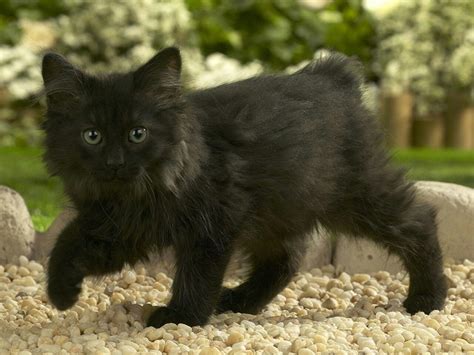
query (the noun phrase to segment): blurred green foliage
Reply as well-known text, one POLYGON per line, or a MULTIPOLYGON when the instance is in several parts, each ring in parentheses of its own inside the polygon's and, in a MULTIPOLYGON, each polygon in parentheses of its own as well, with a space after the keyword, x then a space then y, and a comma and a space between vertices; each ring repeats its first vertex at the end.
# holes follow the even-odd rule
MULTIPOLYGON (((219 52, 247 63, 257 59, 272 69, 279 70, 311 58, 316 50, 323 48, 340 51, 349 55, 355 55, 365 63, 370 62, 375 44, 375 27, 374 20, 362 5, 362 0, 331 0, 325 7, 314 9, 297 1, 279 0, 241 0, 237 1, 215 0, 184 0, 193 17, 200 48, 204 55, 219 52)), ((0 43, 10 45, 17 44, 21 36, 20 19, 43 20, 56 17, 68 11, 67 2, 60 0, 1 0, 0 5, 0 43)))
POLYGON ((446 110, 449 96, 453 93, 461 93, 473 99, 474 79, 474 1, 470 0, 447 1, 443 0, 430 0, 426 1, 399 1, 397 6, 377 23, 377 48, 373 63, 374 71, 382 78, 381 86, 384 91, 393 93, 410 92, 415 100, 415 112, 419 117, 434 113, 441 113, 446 110))
POLYGON ((423 149, 403 149, 394 151, 394 159, 400 165, 408 168, 408 177, 413 180, 427 180, 447 182, 463 185, 474 188, 474 155, 471 150, 463 150, 445 149, 441 150, 423 149))
POLYGON ((350 55, 355 55, 365 63, 370 62, 375 44, 375 22, 362 5, 362 0, 336 0, 319 9, 308 7, 297 1, 277 0, 244 0, 240 1, 212 0, 185 0, 195 20, 201 50, 207 55, 218 51, 245 63, 257 59, 272 69, 279 70, 311 58, 316 50, 323 48, 340 51, 350 55))
POLYGON ((20 24, 18 20, 22 19, 39 20, 43 20, 54 17, 64 13, 65 11, 64 1, 60 0, 0 0, 0 44, 14 45, 19 41, 21 34, 20 24))
POLYGON ((0 47, 13 58, 1 60, 0 83, 5 86, 0 88, 0 145, 37 145, 42 135, 37 128, 41 113, 40 106, 30 99, 40 83, 39 71, 41 52, 29 51, 27 47, 20 45, 22 32, 31 30, 31 24, 23 20, 46 21, 51 25, 52 32, 59 31, 54 49, 66 55, 72 61, 86 67, 89 71, 122 70, 129 68, 131 64, 140 62, 142 57, 150 57, 157 48, 174 43, 180 45, 187 55, 185 68, 193 79, 206 70, 200 52, 205 56, 217 51, 244 63, 258 61, 268 70, 281 70, 312 58, 316 50, 324 48, 335 50, 359 57, 368 69, 374 46, 374 21, 362 5, 362 0, 334 0, 319 8, 312 8, 299 1, 279 0, 241 0, 237 1, 215 0, 178 0, 144 2, 124 0, 119 2, 80 0, 0 0, 0 47), (183 43, 188 43, 188 48, 183 48, 183 43))
POLYGON ((9 102, 6 102, 0 98, 0 146, 38 146, 41 142, 44 133, 40 130, 39 123, 42 117, 43 109, 37 100, 25 100, 9 102))
POLYGON ((375 19, 363 8, 361 0, 333 0, 325 9, 323 13, 328 14, 336 18, 332 21, 326 21, 326 25, 324 29, 325 37, 323 47, 340 52, 350 56, 357 56, 368 67, 372 60, 374 51, 376 46, 375 19))
POLYGON ((305 8, 293 1, 249 0, 234 2, 222 0, 187 0, 188 7, 196 20, 196 25, 201 49, 205 55, 215 52, 224 53, 243 62, 249 62, 256 59, 268 64, 274 68, 283 68, 289 64, 294 64, 312 57, 315 49, 320 48, 323 42, 322 31, 322 22, 315 16, 315 12, 305 8))
POLYGON ((50 178, 46 172, 41 159, 42 150, 38 148, 16 147, 0 147, 0 185, 5 185, 19 192, 25 200, 33 220, 36 229, 42 231, 48 227, 54 218, 59 212, 64 203, 64 199, 61 186, 58 178, 50 178))

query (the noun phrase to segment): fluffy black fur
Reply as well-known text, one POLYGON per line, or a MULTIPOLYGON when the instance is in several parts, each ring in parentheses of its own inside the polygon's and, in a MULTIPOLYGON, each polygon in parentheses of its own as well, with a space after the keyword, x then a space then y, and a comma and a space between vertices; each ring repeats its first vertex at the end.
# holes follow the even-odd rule
POLYGON ((410 285, 405 307, 411 313, 419 311, 429 312, 443 306, 446 288, 433 208, 414 199, 414 188, 399 170, 392 168, 382 143, 382 135, 373 117, 363 106, 360 91, 361 79, 352 60, 337 55, 318 61, 291 75, 263 76, 184 95, 180 82, 181 59, 177 49, 168 47, 134 72, 95 77, 81 71, 56 54, 46 54, 42 70, 48 104, 46 130, 46 162, 50 172, 63 180, 66 192, 78 210, 78 216, 60 235, 49 260, 47 292, 52 303, 61 310, 71 307, 77 300, 84 277, 118 272, 126 264, 132 265, 171 245, 178 256, 170 304, 155 311, 147 322, 155 328, 169 322, 203 325, 214 311, 258 312, 287 285, 297 270, 304 251, 305 237, 315 226, 321 225, 332 231, 367 237, 400 257, 410 275, 410 285), (242 249, 249 259, 251 270, 246 281, 235 289, 222 289, 222 280, 229 259, 236 248, 242 249), (148 135, 141 144, 129 142, 129 132, 135 127, 146 127, 148 135), (95 145, 86 144, 82 132, 93 127, 102 134, 102 141, 95 145))

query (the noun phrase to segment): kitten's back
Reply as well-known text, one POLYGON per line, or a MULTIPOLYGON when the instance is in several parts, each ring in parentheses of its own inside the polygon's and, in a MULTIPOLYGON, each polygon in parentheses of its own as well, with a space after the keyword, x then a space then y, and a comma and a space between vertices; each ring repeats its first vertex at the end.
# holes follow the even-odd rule
POLYGON ((294 204, 293 211, 301 212, 301 200, 306 200, 313 210, 323 210, 339 196, 338 192, 355 183, 359 174, 370 167, 363 166, 365 159, 373 155, 382 156, 376 145, 379 140, 379 133, 370 114, 363 107, 360 87, 362 80, 353 61, 343 56, 332 56, 316 62, 291 75, 262 76, 197 92, 187 97, 196 110, 209 144, 220 149, 235 154, 245 162, 247 182, 258 195, 271 196, 288 205, 294 204), (314 196, 318 196, 319 201, 312 201, 314 196))

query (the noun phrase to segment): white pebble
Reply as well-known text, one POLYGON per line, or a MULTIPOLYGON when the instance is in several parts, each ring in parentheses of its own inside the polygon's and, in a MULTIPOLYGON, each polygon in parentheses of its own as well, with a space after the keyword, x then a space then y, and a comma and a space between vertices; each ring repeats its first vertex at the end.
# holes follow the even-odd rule
POLYGON ((137 353, 137 350, 131 346, 129 345, 122 345, 118 348, 123 354, 124 355, 133 354, 137 353))
POLYGON ((222 353, 215 347, 203 347, 199 353, 199 355, 219 355, 222 353))
POLYGON ((371 279, 370 275, 366 274, 354 274, 352 277, 352 281, 355 282, 361 283, 361 284, 365 283, 371 279))
POLYGON ((136 276, 135 272, 131 271, 126 271, 123 276, 123 280, 128 284, 133 284, 136 280, 136 276))
POLYGON ((329 309, 333 309, 331 310, 338 308, 339 305, 336 299, 332 298, 328 298, 327 300, 322 303, 322 306, 329 309))
POLYGON ((15 284, 22 286, 35 286, 36 284, 35 280, 30 276, 24 276, 26 277, 19 278, 14 280, 15 284))
POLYGON ((23 255, 21 255, 21 257, 20 255, 18 259, 19 261, 19 265, 25 267, 27 267, 29 263, 29 261, 27 257, 23 255))
POLYGON ((231 331, 227 339, 226 344, 231 346, 236 343, 241 342, 244 338, 244 336, 239 332, 235 331, 231 331))
POLYGON ((277 345, 278 350, 285 353, 288 352, 292 345, 292 343, 288 341, 284 340, 282 341, 280 341, 277 345))
POLYGON ((54 354, 60 352, 61 348, 59 345, 53 344, 41 344, 39 347, 40 350, 44 352, 50 352, 54 354))

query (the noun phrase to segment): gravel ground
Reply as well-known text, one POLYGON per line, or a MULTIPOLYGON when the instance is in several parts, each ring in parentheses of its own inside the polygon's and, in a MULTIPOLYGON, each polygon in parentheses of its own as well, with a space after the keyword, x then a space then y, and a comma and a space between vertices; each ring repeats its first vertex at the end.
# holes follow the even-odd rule
MULTIPOLYGON (((401 306, 406 293, 408 277, 402 273, 391 275, 385 272, 349 275, 330 266, 297 275, 287 288, 258 316, 228 313, 213 317, 209 325, 203 327, 169 324, 160 329, 144 328, 141 320, 143 309, 149 312, 149 307, 131 306, 127 303, 163 305, 167 300, 172 280, 163 273, 148 275, 144 267, 137 267, 136 271, 124 270, 121 274, 96 282, 89 280, 85 282, 80 300, 70 311, 59 312, 48 305, 44 290, 45 273, 41 265, 21 257, 17 265, 0 266, 0 353, 26 354, 43 353, 131 354, 135 353, 208 354, 230 353, 235 354, 261 354, 294 353, 305 355, 323 352, 333 354, 362 353, 469 353, 474 354, 474 263, 466 260, 461 264, 446 264, 446 273, 450 281, 449 297, 445 309, 427 315, 420 313, 410 317, 401 306)), ((236 285, 238 280, 228 281, 228 286, 236 285)))

